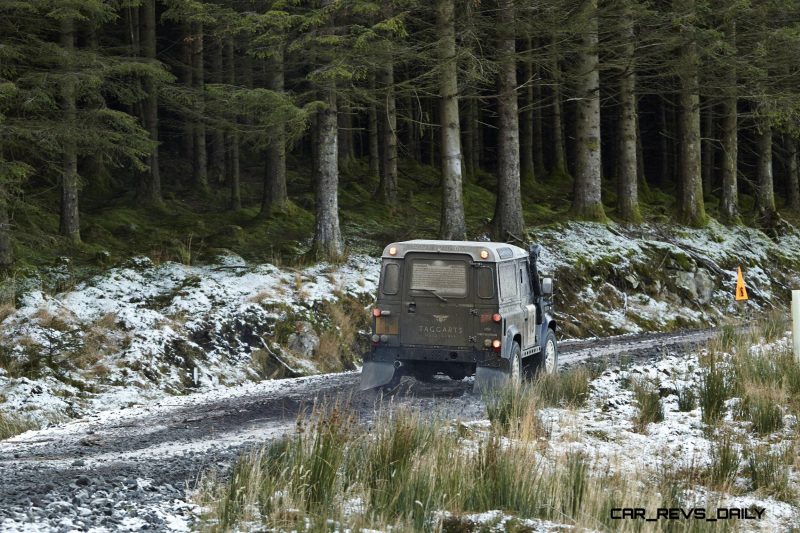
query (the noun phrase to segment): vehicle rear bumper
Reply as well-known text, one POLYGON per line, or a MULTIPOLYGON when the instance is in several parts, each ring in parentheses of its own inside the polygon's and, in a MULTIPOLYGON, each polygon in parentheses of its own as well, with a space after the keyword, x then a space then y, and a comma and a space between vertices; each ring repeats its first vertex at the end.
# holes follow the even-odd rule
POLYGON ((500 354, 489 350, 480 350, 469 347, 423 347, 405 346, 401 347, 383 346, 377 346, 364 356, 365 361, 387 362, 395 361, 452 363, 466 363, 489 367, 500 367, 502 360, 500 354))

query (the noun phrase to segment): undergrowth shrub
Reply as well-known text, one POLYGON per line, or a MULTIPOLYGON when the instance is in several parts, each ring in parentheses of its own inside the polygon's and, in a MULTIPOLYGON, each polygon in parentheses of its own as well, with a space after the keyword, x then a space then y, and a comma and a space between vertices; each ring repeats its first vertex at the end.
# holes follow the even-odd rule
POLYGON ((750 484, 750 489, 767 496, 772 496, 783 501, 792 501, 795 496, 789 482, 789 470, 783 459, 783 454, 772 451, 769 445, 746 446, 743 452, 745 463, 744 470, 750 484))
POLYGON ((736 479, 740 467, 742 462, 740 454, 730 434, 725 434, 714 442, 713 441, 710 451, 710 465, 708 469, 708 481, 711 487, 717 489, 726 491, 730 489, 736 479))
POLYGON ((711 425, 719 421, 725 415, 725 401, 730 398, 730 389, 726 373, 723 368, 717 365, 713 365, 705 371, 702 377, 699 395, 699 400, 701 411, 701 416, 704 423, 711 425))
POLYGON ((689 412, 695 409, 697 402, 696 394, 690 386, 687 386, 677 389, 677 399, 678 407, 680 412, 689 412))
POLYGON ((664 413, 658 390, 653 388, 650 384, 636 381, 633 384, 634 397, 639 409, 637 415, 634 421, 635 429, 640 432, 644 431, 648 424, 660 422, 664 420, 664 413))

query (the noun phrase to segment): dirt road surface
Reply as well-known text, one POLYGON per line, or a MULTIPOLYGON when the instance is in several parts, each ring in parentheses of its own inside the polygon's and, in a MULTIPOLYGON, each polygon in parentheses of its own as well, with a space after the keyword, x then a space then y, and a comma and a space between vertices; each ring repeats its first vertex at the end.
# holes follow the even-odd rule
MULTIPOLYGON (((310 409, 315 402, 347 401, 360 419, 368 420, 380 407, 418 409, 448 419, 472 420, 486 418, 482 398, 472 393, 472 379, 456 382, 442 377, 431 384, 417 383, 408 378, 390 395, 358 391, 358 373, 352 372, 259 383, 172 398, 135 408, 104 412, 48 429, 28 433, 0 442, 0 531, 101 531, 124 530, 189 531, 197 512, 187 500, 201 473, 210 469, 225 470, 240 453, 263 442, 293 432, 298 415, 310 409)), ((674 333, 641 335, 565 342, 560 347, 559 366, 568 368, 594 358, 613 362, 621 358, 657 358, 664 354, 687 353, 714 334, 712 329, 674 333)))

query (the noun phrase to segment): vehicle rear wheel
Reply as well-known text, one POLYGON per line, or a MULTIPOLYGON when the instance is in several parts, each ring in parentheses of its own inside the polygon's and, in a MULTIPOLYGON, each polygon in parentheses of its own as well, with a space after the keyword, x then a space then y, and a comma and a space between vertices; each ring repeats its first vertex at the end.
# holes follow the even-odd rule
POLYGON ((428 365, 424 363, 418 363, 413 365, 408 373, 412 376, 418 381, 426 383, 429 383, 435 380, 434 379, 435 371, 428 365))
POLYGON ((508 368, 507 372, 509 380, 515 386, 520 384, 522 375, 521 366, 521 349, 519 344, 515 341, 513 344, 512 351, 508 361, 508 368))
POLYGON ((544 373, 553 374, 557 372, 558 364, 558 356, 557 343, 555 333, 553 330, 548 328, 548 332, 542 350, 539 355, 536 367, 536 373, 544 373))

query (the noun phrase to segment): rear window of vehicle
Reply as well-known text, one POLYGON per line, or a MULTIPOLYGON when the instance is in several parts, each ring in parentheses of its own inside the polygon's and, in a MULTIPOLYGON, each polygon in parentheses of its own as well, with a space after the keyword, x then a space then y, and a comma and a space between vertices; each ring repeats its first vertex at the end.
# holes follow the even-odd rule
POLYGON ((494 281, 493 270, 488 267, 481 267, 477 269, 477 294, 479 298, 486 299, 490 299, 494 297, 494 281))
POLYGON ((443 297, 465 297, 468 289, 467 280, 467 262, 455 260, 418 259, 412 261, 409 287, 411 291, 434 292, 443 297))
POLYGON ((387 295, 393 295, 397 294, 399 290, 400 266, 395 263, 385 264, 382 277, 382 292, 387 295))

